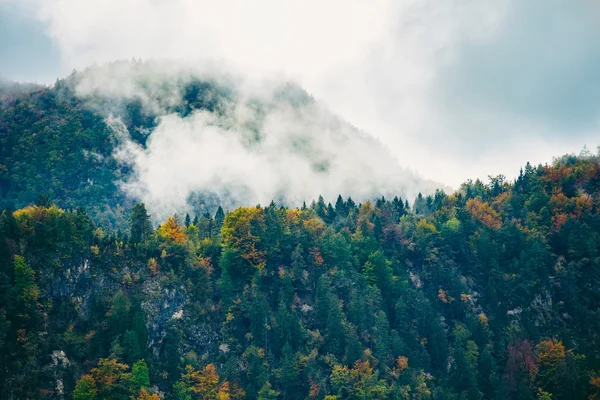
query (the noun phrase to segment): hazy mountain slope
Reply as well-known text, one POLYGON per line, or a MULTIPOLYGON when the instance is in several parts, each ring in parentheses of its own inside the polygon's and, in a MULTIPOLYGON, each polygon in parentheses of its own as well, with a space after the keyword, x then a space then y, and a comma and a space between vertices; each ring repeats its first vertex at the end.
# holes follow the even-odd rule
POLYGON ((73 94, 67 81, 59 81, 54 88, 43 88, 17 96, 0 109, 0 188, 2 196, 0 202, 3 207, 17 208, 36 202, 41 194, 65 208, 81 206, 89 209, 97 220, 105 225, 114 225, 119 221, 119 203, 124 202, 124 196, 118 191, 115 183, 119 178, 119 168, 112 155, 116 143, 102 118, 88 110, 73 94))
POLYGON ((37 89, 41 88, 41 85, 30 83, 19 83, 7 80, 6 80, 0 76, 0 107, 9 104, 17 97, 24 94, 31 92, 37 89))
POLYGON ((334 201, 338 195, 351 196, 358 201, 383 195, 398 195, 412 199, 420 191, 429 193, 439 186, 399 167, 398 163, 380 143, 360 132, 321 106, 301 88, 289 83, 260 81, 206 69, 161 62, 140 63, 134 61, 95 66, 57 82, 55 86, 20 95, 0 110, 0 145, 2 205, 23 206, 35 200, 39 194, 46 194, 61 206, 72 207, 74 198, 100 220, 118 222, 119 216, 106 215, 105 206, 114 209, 127 204, 128 199, 143 200, 155 216, 162 217, 174 212, 200 213, 204 208, 222 204, 228 207, 275 201, 292 205, 310 202, 321 194, 329 201, 334 201))

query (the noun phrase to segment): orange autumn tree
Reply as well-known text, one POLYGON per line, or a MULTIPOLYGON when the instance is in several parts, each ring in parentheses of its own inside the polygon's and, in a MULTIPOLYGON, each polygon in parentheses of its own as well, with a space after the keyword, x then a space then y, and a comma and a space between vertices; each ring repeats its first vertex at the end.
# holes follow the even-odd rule
POLYGON ((466 204, 466 208, 473 217, 475 219, 488 228, 495 230, 499 230, 502 226, 502 222, 501 217, 496 210, 494 210, 487 202, 483 202, 478 198, 473 199, 469 199, 466 204))
POLYGON ((536 363, 536 359, 531 344, 526 340, 517 340, 513 344, 508 346, 508 357, 506 362, 505 373, 509 391, 515 394, 519 389, 521 384, 528 388, 532 388, 538 372, 538 367, 536 363))
POLYGON ((105 358, 99 360, 97 366, 90 371, 90 374, 83 375, 77 383, 73 394, 73 398, 79 400, 88 400, 98 398, 114 398, 123 395, 135 394, 131 379, 132 375, 129 371, 129 366, 118 362, 115 358, 105 358))
POLYGON ((231 398, 229 384, 226 380, 219 384, 219 376, 213 363, 207 365, 202 369, 196 370, 190 365, 186 366, 186 372, 182 375, 180 380, 176 383, 175 388, 178 398, 192 398, 202 400, 216 399, 223 400, 228 400, 231 398))
POLYGON ((146 389, 141 389, 141 390, 137 398, 137 400, 160 400, 160 397, 156 394, 152 394, 146 391, 146 389))
POLYGON ((536 346, 535 355, 538 367, 538 379, 542 387, 546 390, 552 391, 558 373, 565 359, 565 348, 562 341, 546 340, 541 342, 536 346))
POLYGON ((157 230, 157 234, 162 238, 171 241, 175 243, 183 243, 185 240, 185 235, 179 224, 176 219, 171 215, 157 230))
POLYGON ((148 373, 148 367, 143 359, 136 362, 131 370, 128 364, 120 363, 116 358, 104 358, 99 360, 97 366, 91 370, 89 374, 85 374, 79 379, 73 392, 73 398, 76 400, 88 400, 110 398, 128 398, 140 400, 159 400, 159 396, 148 391, 150 384, 148 373))
POLYGON ((99 360, 97 367, 91 370, 91 374, 95 381, 99 386, 110 387, 122 381, 129 381, 131 375, 127 371, 130 367, 126 364, 118 363, 115 358, 106 358, 99 360))
POLYGON ((590 385, 592 393, 588 398, 591 400, 595 400, 600 399, 600 377, 596 371, 591 371, 590 376, 590 385))

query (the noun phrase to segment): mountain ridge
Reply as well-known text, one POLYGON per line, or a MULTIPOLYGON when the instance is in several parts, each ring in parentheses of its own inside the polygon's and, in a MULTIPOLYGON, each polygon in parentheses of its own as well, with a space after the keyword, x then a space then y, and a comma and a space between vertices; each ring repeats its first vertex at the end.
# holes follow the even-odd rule
MULTIPOLYGON (((331 202, 339 195, 352 195, 359 201, 386 195, 399 195, 413 199, 420 192, 429 194, 442 185, 418 178, 414 173, 402 169, 381 143, 343 121, 321 106, 304 90, 289 82, 267 84, 226 74, 174 66, 165 62, 137 62, 133 61, 94 66, 58 81, 52 87, 42 87, 18 96, 0 111, 1 158, 6 161, 1 170, 2 206, 20 207, 32 203, 39 194, 46 194, 63 206, 70 207, 68 198, 90 199, 98 197, 98 191, 88 190, 86 184, 101 185, 109 208, 131 206, 132 201, 143 200, 150 209, 202 213, 205 207, 213 211, 219 204, 229 208, 242 204, 267 203, 272 199, 292 205, 315 200, 322 194, 331 202), (28 166, 17 166, 20 155, 36 149, 19 148, 20 135, 34 135, 21 140, 35 143, 44 139, 39 137, 52 128, 58 137, 50 138, 48 151, 59 152, 59 158, 77 160, 77 165, 62 166, 62 170, 78 168, 80 177, 62 177, 61 187, 72 186, 76 194, 67 196, 40 178, 42 171, 26 177, 32 188, 23 188, 17 183, 28 166), (74 140, 71 136, 84 137, 74 148, 81 149, 82 154, 65 154, 72 150, 61 146, 74 140), (168 169, 174 160, 188 160, 177 168, 168 169), (179 154, 166 154, 160 149, 169 147, 179 154), (197 203, 203 196, 209 200, 209 204, 197 203), (160 144, 148 149, 147 140, 160 144), (210 161, 194 164, 196 158, 203 158, 210 161), (246 160, 244 164, 237 168, 236 159, 246 160), (165 186, 155 190, 158 181, 165 186), (157 167, 168 170, 164 175, 157 167), (169 198, 167 191, 177 195, 169 198)), ((99 220, 113 226, 121 217, 104 215, 96 203, 89 211, 99 220)), ((39 154, 38 166, 47 163, 46 170, 54 168, 39 154)))

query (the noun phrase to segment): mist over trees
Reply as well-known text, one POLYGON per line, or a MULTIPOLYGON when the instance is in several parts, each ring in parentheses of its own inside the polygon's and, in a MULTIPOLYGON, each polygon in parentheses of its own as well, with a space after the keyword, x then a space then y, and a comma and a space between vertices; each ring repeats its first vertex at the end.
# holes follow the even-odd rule
POLYGON ((57 81, 54 85, 8 96, 0 106, 0 206, 16 209, 36 202, 40 194, 46 195, 62 208, 84 207, 101 226, 123 229, 126 225, 126 212, 137 201, 143 201, 157 223, 173 214, 215 212, 219 205, 231 209, 241 205, 268 204, 271 200, 291 206, 299 206, 321 194, 330 202, 340 194, 361 201, 374 197, 399 195, 412 198, 419 192, 431 193, 441 185, 422 179, 412 172, 399 167, 398 163, 380 143, 334 115, 298 86, 287 82, 260 82, 221 71, 161 62, 122 61, 99 66, 93 66, 57 81))

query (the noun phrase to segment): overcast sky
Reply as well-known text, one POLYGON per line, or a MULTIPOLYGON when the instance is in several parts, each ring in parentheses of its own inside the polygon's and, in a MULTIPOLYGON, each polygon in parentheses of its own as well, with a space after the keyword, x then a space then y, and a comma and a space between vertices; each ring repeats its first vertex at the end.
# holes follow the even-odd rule
POLYGON ((423 176, 456 187, 466 179, 501 173, 513 178, 525 162, 550 162, 553 156, 580 151, 584 144, 594 150, 599 143, 600 79, 600 3, 592 0, 496 0, 489 2, 470 0, 420 0, 400 1, 310 0, 294 1, 272 0, 85 0, 0 0, 0 75, 10 79, 52 83, 57 78, 93 63, 132 58, 219 59, 252 74, 280 74, 301 83, 314 97, 358 127, 380 139, 397 156, 401 165, 417 171, 423 176))

